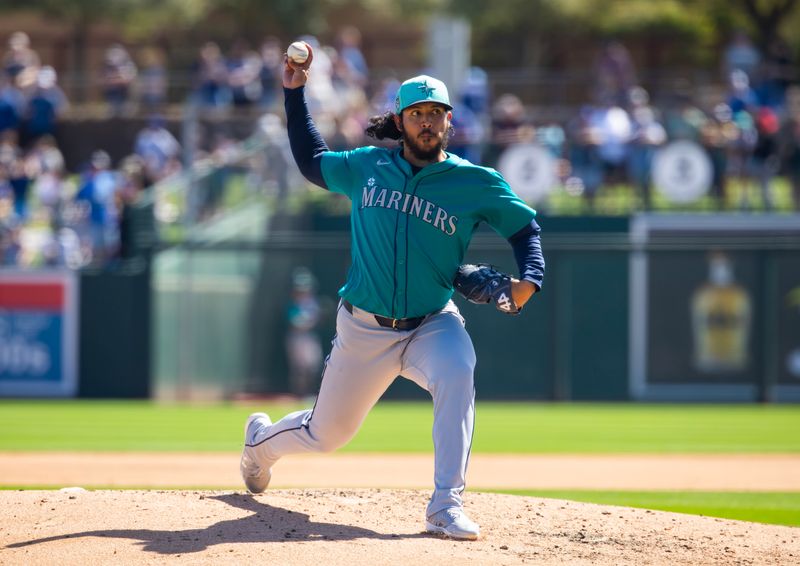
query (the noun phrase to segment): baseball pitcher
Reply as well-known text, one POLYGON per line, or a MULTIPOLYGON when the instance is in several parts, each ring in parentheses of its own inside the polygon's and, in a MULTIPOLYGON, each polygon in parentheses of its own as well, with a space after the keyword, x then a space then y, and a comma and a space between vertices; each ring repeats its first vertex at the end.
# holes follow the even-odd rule
POLYGON ((293 155, 303 176, 325 189, 346 195, 351 201, 352 264, 342 289, 332 350, 326 361, 319 392, 313 409, 291 413, 273 424, 265 413, 255 413, 246 420, 241 472, 246 486, 253 493, 263 492, 269 484, 273 464, 287 454, 315 451, 332 451, 346 444, 355 434, 372 407, 399 374, 430 392, 434 404, 435 487, 426 511, 426 530, 453 538, 473 540, 479 537, 479 526, 464 514, 462 498, 474 427, 474 384, 475 353, 461 314, 451 298, 456 289, 473 303, 493 303, 502 313, 517 314, 532 295, 541 288, 544 270, 536 213, 517 196, 498 172, 473 164, 445 151, 451 128, 452 108, 445 84, 424 74, 404 81, 397 92, 394 111, 372 118, 366 133, 376 139, 398 139, 397 148, 362 147, 342 152, 330 151, 311 118, 303 93, 314 55, 309 45, 309 56, 302 65, 286 56, 283 77, 288 132, 293 155), (485 265, 460 265, 475 230, 484 221, 509 241, 520 269, 520 280, 485 265))

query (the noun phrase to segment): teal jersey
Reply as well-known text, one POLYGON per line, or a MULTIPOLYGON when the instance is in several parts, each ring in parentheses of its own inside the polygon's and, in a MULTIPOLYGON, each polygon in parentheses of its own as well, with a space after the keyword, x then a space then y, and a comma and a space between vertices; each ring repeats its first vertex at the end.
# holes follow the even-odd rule
POLYGON ((449 153, 445 161, 429 165, 414 175, 410 165, 401 155, 401 148, 393 149, 364 147, 349 151, 323 153, 321 164, 322 174, 329 189, 351 198, 351 230, 352 262, 346 282, 338 294, 361 309, 391 318, 419 317, 441 309, 453 295, 452 281, 478 225, 484 221, 503 237, 508 238, 530 223, 537 214, 515 194, 501 175, 495 170, 475 165, 449 153))

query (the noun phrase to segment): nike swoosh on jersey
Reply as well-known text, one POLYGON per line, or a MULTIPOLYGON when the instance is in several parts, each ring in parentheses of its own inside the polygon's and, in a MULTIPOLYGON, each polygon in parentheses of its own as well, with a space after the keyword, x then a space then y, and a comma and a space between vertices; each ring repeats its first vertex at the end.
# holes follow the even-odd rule
POLYGON ((380 166, 383 165, 390 165, 391 163, 391 161, 383 159, 379 159, 375 164, 380 166))

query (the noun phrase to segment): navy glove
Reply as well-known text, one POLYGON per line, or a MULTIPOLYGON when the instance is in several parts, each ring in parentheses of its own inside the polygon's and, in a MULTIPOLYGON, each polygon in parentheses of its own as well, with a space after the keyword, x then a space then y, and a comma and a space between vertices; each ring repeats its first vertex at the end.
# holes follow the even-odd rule
POLYGON ((486 304, 493 300, 497 309, 506 314, 518 314, 521 310, 514 301, 511 293, 512 284, 511 277, 494 269, 490 264, 464 264, 459 267, 453 283, 456 290, 469 301, 478 304, 486 304))

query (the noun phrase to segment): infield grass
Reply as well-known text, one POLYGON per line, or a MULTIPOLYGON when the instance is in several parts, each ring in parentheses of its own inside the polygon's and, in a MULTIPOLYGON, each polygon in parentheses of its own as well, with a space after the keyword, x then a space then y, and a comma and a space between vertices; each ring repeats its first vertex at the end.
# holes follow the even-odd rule
MULTIPOLYGON (((665 454, 672 453, 800 453, 800 407, 789 405, 689 405, 510 403, 481 402, 477 404, 473 451, 483 453, 593 453, 665 454)), ((265 404, 161 404, 143 401, 38 401, 4 400, 0 403, 0 451, 239 451, 242 425, 249 412, 265 410, 275 419, 302 406, 265 404)), ((349 452, 431 452, 432 403, 428 402, 381 402, 373 409, 359 433, 342 451, 349 452)))
MULTIPOLYGON (((504 403, 482 402, 477 405, 477 421, 473 451, 485 453, 550 454, 560 453, 611 454, 728 453, 800 453, 800 407, 784 405, 691 405, 504 403)), ((274 419, 303 406, 282 404, 161 404, 144 401, 41 401, 1 400, 0 405, 0 451, 185 451, 238 452, 241 448, 241 428, 248 413, 266 410, 274 419)), ((741 493, 706 492, 547 490, 502 491, 508 493, 652 509, 793 526, 800 526, 800 493, 749 492, 741 493)), ((431 452, 432 405, 428 402, 382 402, 373 409, 358 435, 344 448, 344 452, 431 452)))
POLYGON ((580 490, 497 490, 501 493, 594 503, 674 512, 790 526, 800 526, 800 493, 792 492, 689 492, 667 491, 602 491, 580 490))

